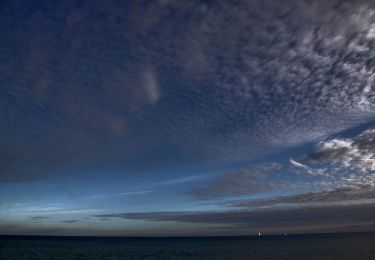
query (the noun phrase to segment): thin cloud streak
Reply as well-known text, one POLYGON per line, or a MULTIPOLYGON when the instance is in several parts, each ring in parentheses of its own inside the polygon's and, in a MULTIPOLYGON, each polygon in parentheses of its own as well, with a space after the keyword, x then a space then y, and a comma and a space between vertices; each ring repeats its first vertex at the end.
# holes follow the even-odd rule
POLYGON ((139 195, 151 193, 155 192, 152 190, 145 190, 143 191, 139 191, 127 192, 119 193, 119 195, 123 195, 127 196, 132 195, 139 195))
POLYGON ((194 223, 217 224, 225 226, 232 226, 233 229, 264 230, 276 232, 277 230, 305 232, 313 230, 326 230, 336 229, 336 231, 342 231, 346 227, 354 223, 360 224, 363 223, 373 223, 373 216, 375 213, 375 204, 366 204, 364 205, 328 206, 292 208, 275 208, 251 210, 212 211, 188 212, 153 212, 131 213, 124 213, 106 214, 94 215, 98 218, 115 218, 127 220, 136 220, 164 222, 173 221, 187 223, 194 223))
POLYGON ((18 209, 17 208, 18 214, 25 215, 49 215, 68 214, 89 213, 99 212, 103 211, 102 209, 84 208, 73 208, 53 207, 30 207, 32 208, 18 209))
POLYGON ((118 196, 125 196, 140 195, 147 194, 155 192, 154 190, 140 190, 138 191, 133 191, 117 193, 106 194, 94 195, 87 196, 87 198, 93 198, 91 199, 102 198, 118 196))
POLYGON ((173 179, 166 180, 152 183, 150 186, 155 187, 167 186, 174 185, 184 184, 186 183, 195 182, 200 180, 205 179, 212 177, 212 174, 207 174, 203 175, 196 175, 185 177, 184 177, 173 179))
POLYGON ((364 204, 375 203, 375 191, 374 187, 368 186, 362 186, 364 187, 352 188, 348 188, 344 187, 331 190, 315 192, 302 193, 285 196, 278 196, 269 198, 246 200, 230 201, 225 203, 225 205, 232 207, 248 208, 265 207, 273 206, 284 207, 301 207, 324 206, 345 205, 364 204))

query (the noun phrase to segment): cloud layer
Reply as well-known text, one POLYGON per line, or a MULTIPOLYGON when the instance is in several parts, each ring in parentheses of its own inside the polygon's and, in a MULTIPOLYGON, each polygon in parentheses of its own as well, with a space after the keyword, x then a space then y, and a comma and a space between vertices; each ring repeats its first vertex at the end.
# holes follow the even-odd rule
POLYGON ((343 2, 336 0, 268 2, 253 0, 212 4, 186 1, 112 3, 108 4, 83 2, 79 5, 64 3, 51 3, 40 9, 30 4, 6 3, 1 12, 1 36, 0 68, 4 75, 0 82, 4 90, 0 96, 2 109, 1 142, 4 156, 15 158, 0 165, 2 174, 0 180, 16 180, 42 178, 52 174, 51 167, 90 165, 92 159, 107 167, 113 163, 130 163, 142 160, 150 150, 157 149, 167 157, 175 156, 177 163, 206 161, 217 162, 246 161, 270 150, 316 140, 374 118, 374 58, 375 34, 374 5, 368 1, 343 2), (100 19, 96 15, 96 10, 101 10, 100 19))
POLYGON ((249 170, 236 171, 220 175, 211 183, 193 188, 188 194, 199 200, 208 199, 209 203, 218 205, 223 210, 198 211, 154 212, 136 212, 94 215, 98 218, 134 220, 157 222, 180 222, 184 223, 220 225, 212 228, 224 233, 241 231, 252 232, 260 230, 272 233, 283 232, 293 233, 312 232, 374 231, 375 197, 375 174, 372 164, 362 163, 373 159, 374 139, 374 129, 369 129, 352 138, 326 140, 320 143, 313 152, 307 154, 302 162, 291 159, 286 164, 276 163, 271 163, 255 166, 249 170), (270 191, 284 191, 293 192, 293 195, 275 195, 249 199, 244 195, 252 195, 270 191))
POLYGON ((227 204, 234 207, 243 207, 247 208, 262 207, 272 206, 301 207, 306 207, 328 205, 341 205, 360 204, 364 204, 375 201, 375 191, 374 187, 370 186, 364 186, 366 187, 348 188, 338 188, 334 190, 315 192, 302 193, 293 195, 285 196, 278 196, 269 198, 261 199, 248 200, 234 201, 228 202, 227 204))
POLYGON ((366 205, 339 206, 323 207, 291 208, 278 208, 249 211, 245 210, 239 211, 220 211, 198 212, 157 212, 135 213, 124 213, 95 215, 99 218, 114 218, 139 220, 154 221, 172 221, 192 223, 219 224, 229 227, 227 231, 231 231, 230 227, 238 230, 238 228, 245 229, 249 232, 258 232, 259 230, 274 233, 279 232, 286 233, 304 232, 339 231, 351 231, 348 227, 354 224, 356 225, 371 226, 374 222, 373 216, 375 213, 375 207, 373 203, 366 205))
POLYGON ((299 192, 299 194, 287 196, 279 196, 263 199, 244 200, 229 204, 236 206, 246 206, 251 207, 281 205, 308 205, 313 204, 322 205, 326 203, 331 204, 346 204, 367 203, 371 199, 375 199, 375 170, 374 165, 375 157, 374 142, 375 138, 374 129, 369 129, 352 138, 326 140, 318 144, 316 150, 306 155, 303 161, 299 162, 291 158, 288 163, 280 164, 269 163, 262 166, 256 166, 247 170, 233 172, 221 175, 214 182, 204 186, 193 188, 189 194, 199 199, 222 198, 229 196, 240 196, 272 191, 278 191, 299 192))

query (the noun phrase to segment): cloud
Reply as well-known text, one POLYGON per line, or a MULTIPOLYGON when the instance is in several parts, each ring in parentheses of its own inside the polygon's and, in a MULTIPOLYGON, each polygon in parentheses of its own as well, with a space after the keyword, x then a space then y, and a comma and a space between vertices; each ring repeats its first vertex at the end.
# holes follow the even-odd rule
MULTIPOLYGON (((187 95, 196 101, 186 102, 198 106, 200 110, 185 109, 180 121, 175 119, 171 125, 170 117, 164 121, 179 148, 197 150, 208 156, 236 160, 240 160, 265 146, 282 147, 320 139, 374 117, 374 113, 369 109, 363 109, 364 99, 369 105, 374 104, 374 97, 371 91, 373 70, 365 65, 371 52, 371 40, 365 36, 372 28, 372 6, 362 2, 339 4, 334 1, 318 1, 312 3, 293 1, 282 3, 263 4, 258 1, 240 1, 236 3, 222 3, 214 6, 201 3, 167 3, 168 7, 151 4, 146 7, 147 12, 155 11, 152 20, 144 31, 145 35, 163 35, 161 42, 154 41, 154 48, 162 50, 164 46, 171 46, 170 57, 165 57, 154 54, 155 59, 164 59, 168 62, 177 56, 176 65, 181 67, 187 76, 182 78, 185 82, 175 81, 176 90, 166 90, 184 107, 184 100, 179 98, 187 95), (170 24, 168 8, 185 17, 190 17, 190 12, 194 9, 195 15, 184 23, 187 33, 173 37, 168 37, 171 31, 179 31, 180 24, 170 24), (191 80, 195 78, 209 86, 203 88, 198 84, 191 80), (223 129, 213 133, 212 129, 223 129), (179 83, 185 87, 178 88, 179 83), (345 47, 351 45, 350 49, 345 47)), ((177 115, 180 110, 176 110, 172 115, 177 115)))
POLYGON ((51 9, 34 10, 33 6, 7 3, 1 11, 1 29, 6 36, 0 53, 3 93, 0 98, 2 112, 0 116, 3 154, 15 150, 28 157, 22 163, 1 172, 0 181, 40 178, 55 174, 51 168, 81 165, 88 169, 94 162, 107 168, 116 163, 134 163, 133 155, 141 156, 156 147, 184 161, 248 161, 261 154, 323 138, 373 118, 375 99, 374 90, 374 3, 367 1, 293 1, 265 3, 258 0, 218 3, 214 4, 186 1, 117 3, 75 6, 61 2, 51 4, 51 9), (94 12, 97 8, 104 12, 100 23, 94 12), (26 14, 16 22, 14 12, 26 14), (67 22, 62 24, 56 23, 55 19, 67 22), (108 141, 108 135, 117 139, 108 141))
POLYGON ((253 166, 247 169, 240 170, 219 174, 210 180, 204 185, 192 187, 188 194, 196 199, 216 199, 231 196, 237 196, 252 195, 265 192, 276 191, 283 191, 318 189, 318 190, 335 188, 338 182, 343 185, 347 182, 348 175, 334 177, 330 174, 327 174, 327 170, 320 168, 316 169, 300 163, 291 158, 290 163, 265 163, 253 166))
POLYGON ((94 195, 87 196, 87 198, 93 198, 91 199, 102 198, 118 196, 127 196, 140 195, 152 193, 155 191, 151 190, 140 190, 138 191, 133 191, 117 193, 106 194, 94 195))
POLYGON ((197 187, 192 189, 189 194, 197 198, 205 199, 210 198, 214 198, 219 196, 228 195, 240 195, 247 194, 253 192, 260 192, 271 188, 269 183, 265 184, 264 177, 259 172, 255 172, 254 174, 250 171, 244 171, 238 172, 231 173, 224 177, 218 180, 214 183, 205 187, 197 187), (262 183, 261 187, 256 185, 262 183), (254 185, 249 186, 250 183, 254 185))
POLYGON ((314 230, 314 232, 328 232, 332 230, 338 231, 354 223, 360 224, 373 222, 373 216, 375 213, 375 204, 368 204, 364 205, 337 206, 319 207, 293 208, 280 208, 260 209, 251 211, 247 210, 187 212, 154 212, 132 213, 121 213, 96 215, 97 218, 114 218, 150 221, 172 221, 190 223, 218 224, 225 226, 231 226, 236 230, 243 229, 257 231, 277 232, 281 230, 288 233, 299 232, 299 233, 314 230))
POLYGON ((207 178, 210 177, 210 174, 205 174, 203 175, 193 175, 186 177, 184 177, 173 179, 164 180, 152 183, 151 186, 155 187, 164 186, 177 185, 184 184, 192 182, 197 182, 207 178))
MULTIPOLYGON (((223 174, 217 176, 214 181, 204 186, 192 188, 189 194, 198 199, 203 199, 218 198, 228 196, 240 196, 270 191, 293 190, 311 190, 323 193, 315 193, 301 194, 301 198, 307 199, 309 195, 323 196, 322 201, 326 198, 329 203, 331 195, 342 196, 344 201, 347 194, 361 196, 365 194, 373 194, 371 190, 375 190, 375 130, 369 129, 352 138, 340 139, 333 139, 319 143, 317 151, 311 152, 302 159, 303 163, 290 158, 288 163, 265 163, 262 165, 256 165, 251 168, 223 174)), ((265 205, 269 202, 276 203, 279 198, 277 197, 274 202, 273 199, 264 201, 265 205)), ((290 199, 297 199, 297 197, 282 197, 286 202, 290 199)))
POLYGON ((33 220, 38 220, 49 219, 49 217, 45 216, 34 216, 30 218, 33 220))
POLYGON ((306 173, 313 176, 317 176, 326 174, 326 170, 324 169, 315 169, 310 167, 295 160, 291 158, 290 158, 289 162, 290 162, 292 170, 293 170, 299 173, 303 173, 306 174, 306 173))
POLYGON ((211 183, 205 186, 197 187, 194 188, 188 193, 197 199, 205 199, 216 198, 224 196, 238 196, 258 193, 273 190, 275 189, 292 188, 293 184, 287 184, 288 178, 279 171, 283 169, 283 164, 271 163, 268 164, 259 165, 249 169, 236 171, 223 174, 219 176, 211 183))
POLYGON ((144 191, 139 191, 127 192, 119 193, 119 195, 126 195, 124 196, 133 195, 139 195, 151 193, 155 192, 152 190, 142 190, 144 191))
POLYGON ((101 209, 87 208, 68 208, 56 206, 42 205, 41 206, 31 207, 22 208, 22 214, 33 215, 41 215, 39 214, 48 215, 68 214, 85 213, 91 213, 103 211, 101 209))
POLYGON ((235 207, 245 207, 249 208, 260 207, 276 206, 283 207, 309 207, 313 206, 336 205, 364 204, 375 201, 375 191, 374 187, 370 186, 364 186, 362 187, 352 188, 344 187, 331 190, 315 192, 302 193, 293 195, 283 196, 277 196, 269 198, 261 199, 246 200, 232 201, 226 203, 227 205, 235 207))
POLYGON ((70 224, 79 222, 81 220, 62 220, 61 222, 63 223, 70 224))
POLYGON ((291 158, 289 159, 291 160, 289 160, 292 165, 298 168, 301 168, 307 170, 309 169, 309 167, 303 164, 298 162, 291 158))
MULTIPOLYGON (((335 1, 317 1, 313 3, 294 1, 283 3, 262 4, 258 1, 240 1, 235 4, 222 3, 214 6, 202 4, 171 3, 167 6, 177 13, 189 14, 192 9, 196 11, 196 15, 186 23, 188 33, 179 37, 163 38, 165 45, 176 46, 178 57, 184 57, 180 64, 194 75, 198 73, 199 64, 205 64, 199 73, 215 80, 214 96, 220 109, 210 109, 211 99, 209 95, 204 95, 201 101, 208 118, 196 118, 194 128, 189 127, 187 131, 193 131, 200 126, 205 130, 208 126, 225 127, 225 133, 213 140, 220 143, 215 150, 232 155, 231 147, 242 148, 247 145, 257 143, 283 146, 316 140, 372 118, 374 114, 370 109, 363 109, 363 99, 370 105, 374 103, 374 97, 369 90, 373 84, 372 68, 365 66, 371 51, 371 44, 373 40, 365 36, 371 29, 373 24, 372 15, 373 5, 362 2, 339 4, 335 1), (234 120, 229 124, 220 125, 219 119, 234 120), (216 119, 214 113, 221 113, 216 119)), ((164 36, 175 27, 167 24, 167 10, 150 5, 149 10, 155 9, 160 11, 154 16, 154 24, 163 24, 165 29, 160 31, 150 24, 150 33, 158 32, 164 36)))
POLYGON ((146 98, 148 99, 151 104, 155 104, 159 100, 160 96, 160 90, 158 84, 157 75, 155 71, 152 67, 148 67, 143 73, 143 84, 145 91, 146 98))
POLYGON ((364 173, 375 172, 375 129, 369 129, 360 134, 352 139, 348 138, 344 139, 334 139, 327 141, 321 142, 318 147, 318 151, 310 154, 306 158, 306 160, 316 163, 328 163, 332 164, 340 170, 355 171, 364 173))

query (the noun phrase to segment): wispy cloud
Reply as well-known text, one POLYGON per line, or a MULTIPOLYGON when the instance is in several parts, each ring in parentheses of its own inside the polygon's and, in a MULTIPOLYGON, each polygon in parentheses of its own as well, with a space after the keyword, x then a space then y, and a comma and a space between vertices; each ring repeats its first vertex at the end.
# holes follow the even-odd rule
POLYGON ((98 218, 113 218, 152 221, 173 221, 189 223, 194 223, 217 224, 225 226, 232 226, 237 232, 241 229, 272 232, 274 233, 278 231, 285 232, 306 232, 310 231, 319 232, 325 232, 333 230, 338 231, 345 229, 348 225, 366 223, 373 223, 373 215, 375 208, 375 204, 368 204, 364 205, 337 206, 317 207, 291 208, 275 208, 252 210, 209 211, 191 212, 153 212, 131 213, 123 213, 94 215, 98 218))
POLYGON ((49 219, 49 217, 45 216, 34 216, 30 218, 33 220, 40 220, 49 219))
POLYGON ((277 177, 280 173, 280 170, 284 167, 280 164, 271 163, 269 164, 261 165, 242 171, 236 171, 220 175, 214 179, 212 183, 205 186, 197 187, 194 188, 188 193, 196 198, 205 199, 227 196, 237 196, 257 193, 271 190, 283 187, 284 183, 276 181, 277 177))
POLYGON ((142 190, 144 191, 139 191, 125 192, 119 193, 119 195, 123 195, 127 196, 130 195, 139 195, 151 193, 155 192, 152 190, 142 190))
POLYGON ((283 207, 306 207, 330 205, 340 205, 363 204, 375 203, 375 191, 374 187, 368 186, 362 186, 364 187, 350 188, 344 187, 331 190, 315 192, 302 193, 285 196, 278 196, 269 198, 246 200, 230 201, 225 204, 229 206, 250 208, 274 206, 283 207))
POLYGON ((312 168, 295 160, 291 158, 290 159, 289 161, 292 167, 292 171, 293 170, 299 173, 307 174, 315 176, 324 175, 326 174, 327 170, 322 168, 314 169, 316 168, 312 168))
POLYGON ((157 75, 154 68, 152 67, 147 67, 143 73, 143 85, 145 92, 146 97, 151 104, 153 104, 157 103, 160 97, 160 89, 158 85, 158 82, 157 75))
POLYGON ((91 199, 102 198, 118 196, 127 196, 140 195, 147 194, 155 192, 154 190, 138 190, 138 191, 120 192, 119 193, 101 194, 87 196, 87 198, 93 198, 91 199))
POLYGON ((63 220, 61 221, 62 223, 71 224, 76 223, 80 221, 81 220, 63 220))
POLYGON ((187 183, 194 182, 211 177, 212 177, 212 174, 206 174, 202 175, 195 175, 184 177, 174 179, 170 179, 156 182, 152 183, 151 186, 156 187, 173 185, 177 185, 187 183))
POLYGON ((101 212, 102 210, 101 209, 87 208, 73 208, 49 206, 38 206, 34 207, 18 208, 17 211, 22 212, 19 214, 30 215, 41 215, 46 218, 47 218, 48 215, 69 214, 90 213, 101 212))

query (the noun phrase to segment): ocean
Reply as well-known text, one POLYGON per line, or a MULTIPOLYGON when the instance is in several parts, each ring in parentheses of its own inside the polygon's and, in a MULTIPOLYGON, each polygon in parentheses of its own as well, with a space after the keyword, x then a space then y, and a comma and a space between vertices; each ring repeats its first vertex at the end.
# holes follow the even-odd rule
POLYGON ((333 259, 375 259, 375 233, 348 233, 342 234, 298 235, 248 237, 204 237, 182 238, 124 238, 90 237, 63 237, 31 236, 0 236, 0 259, 92 259, 200 259, 204 260, 215 259, 333 259))

